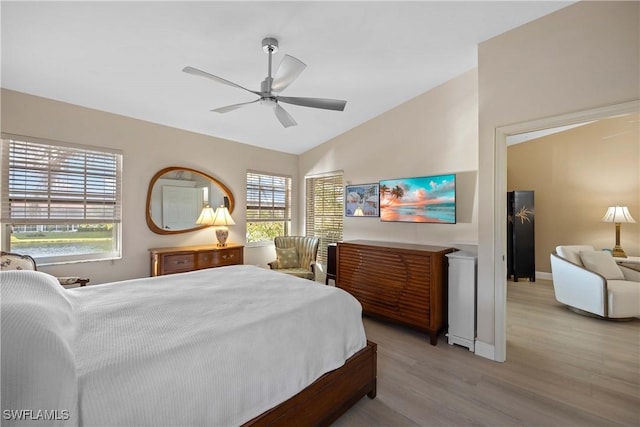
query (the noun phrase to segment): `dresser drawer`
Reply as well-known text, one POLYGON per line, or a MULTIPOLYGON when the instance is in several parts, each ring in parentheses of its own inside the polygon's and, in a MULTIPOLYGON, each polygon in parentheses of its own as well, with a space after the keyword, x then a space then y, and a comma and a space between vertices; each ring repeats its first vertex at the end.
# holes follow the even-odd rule
POLYGON ((169 254, 163 255, 161 263, 162 267, 162 274, 168 274, 189 271, 193 270, 195 267, 195 258, 194 253, 189 253, 185 254, 169 254))
POLYGON ((231 244, 227 246, 222 247, 215 245, 187 246, 181 247, 159 248, 150 249, 151 259, 151 276, 157 276, 225 266, 243 264, 243 245, 231 244))
POLYGON ((227 249, 223 251, 214 252, 215 266, 223 266, 241 264, 243 263, 243 252, 242 248, 235 248, 231 249, 227 249))
POLYGON ((216 263, 217 259, 217 252, 213 251, 206 251, 202 252, 197 252, 197 268, 199 269, 215 267, 219 264, 216 263))

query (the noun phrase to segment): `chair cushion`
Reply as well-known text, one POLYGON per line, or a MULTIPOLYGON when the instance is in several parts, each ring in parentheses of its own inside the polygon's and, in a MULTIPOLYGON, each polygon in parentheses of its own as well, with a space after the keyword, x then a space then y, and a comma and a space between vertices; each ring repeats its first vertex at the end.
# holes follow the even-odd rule
POLYGON ((609 252, 603 251, 581 251, 580 254, 581 261, 586 269, 595 272, 599 274, 608 280, 624 280, 624 275, 609 252))
POLYGON ((636 317, 640 316, 640 283, 626 280, 611 280, 607 282, 608 298, 608 317, 613 318, 621 318, 636 317))
POLYGON ((290 248, 276 248, 276 252, 278 265, 278 269, 298 268, 300 267, 299 263, 298 252, 294 246, 290 248))
POLYGON ((556 249, 557 254, 563 258, 573 263, 581 266, 583 265, 579 254, 583 251, 592 251, 594 250, 593 246, 585 245, 564 245, 562 246, 557 246, 556 249))

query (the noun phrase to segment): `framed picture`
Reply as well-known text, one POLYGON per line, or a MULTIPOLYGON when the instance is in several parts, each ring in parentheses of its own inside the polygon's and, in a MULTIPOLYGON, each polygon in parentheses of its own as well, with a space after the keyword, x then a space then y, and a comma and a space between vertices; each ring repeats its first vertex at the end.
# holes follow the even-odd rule
POLYGON ((379 182, 380 194, 380 213, 381 221, 456 224, 456 174, 451 174, 443 175, 384 180, 379 182))
POLYGON ((345 190, 345 216, 350 217, 358 216, 369 217, 377 217, 380 215, 379 192, 379 186, 376 182, 372 184, 348 185, 345 190))

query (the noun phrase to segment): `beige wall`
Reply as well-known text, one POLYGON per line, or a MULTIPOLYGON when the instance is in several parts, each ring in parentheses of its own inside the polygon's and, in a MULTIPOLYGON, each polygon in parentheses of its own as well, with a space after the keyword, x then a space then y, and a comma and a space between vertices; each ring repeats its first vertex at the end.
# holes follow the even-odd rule
POLYGON ((479 45, 479 181, 479 201, 478 339, 489 351, 495 344, 496 286, 504 287, 505 268, 503 261, 499 271, 495 271, 494 238, 496 231, 494 218, 497 214, 494 204, 496 196, 494 189, 495 171, 504 170, 494 163, 496 128, 507 125, 634 100, 640 97, 639 61, 640 41, 638 18, 640 11, 638 2, 596 2, 584 1, 567 7, 547 16, 484 42, 479 45))
POLYGON ((453 242, 477 242, 477 104, 477 71, 474 69, 367 122, 305 153, 300 156, 300 177, 303 186, 304 176, 330 171, 344 170, 345 184, 360 184, 377 182, 382 179, 418 176, 446 173, 457 173, 457 224, 426 224, 381 222, 379 218, 366 218, 350 217, 344 218, 344 239, 366 239, 449 245, 453 242))
MULTIPOLYGON (((549 254, 554 251, 556 246, 564 244, 579 244, 592 245, 597 249, 612 248, 615 242, 614 224, 599 222, 608 206, 617 205, 628 206, 633 217, 640 221, 640 149, 639 114, 632 114, 598 121, 576 128, 508 147, 507 180, 507 190, 533 190, 535 194, 535 255, 536 271, 551 273, 549 254)), ((628 255, 640 256, 640 228, 638 223, 622 225, 621 244, 628 255)))
MULTIPOLYGON (((236 200, 233 217, 237 225, 230 228, 229 242, 245 242, 246 169, 289 174, 298 182, 297 156, 203 135, 16 92, 3 89, 1 95, 1 118, 2 132, 40 138, 123 150, 123 260, 105 261, 43 267, 43 271, 56 275, 84 275, 90 277, 92 284, 148 276, 150 271, 148 248, 212 243, 216 240, 211 228, 193 232, 168 236, 155 234, 148 229, 145 218, 146 197, 149 181, 158 170, 168 166, 183 166, 200 170, 218 179, 230 188, 236 200)), ((245 248, 245 263, 264 265, 275 256, 272 247, 245 248)), ((293 189, 294 230, 298 226, 297 188, 293 189)))

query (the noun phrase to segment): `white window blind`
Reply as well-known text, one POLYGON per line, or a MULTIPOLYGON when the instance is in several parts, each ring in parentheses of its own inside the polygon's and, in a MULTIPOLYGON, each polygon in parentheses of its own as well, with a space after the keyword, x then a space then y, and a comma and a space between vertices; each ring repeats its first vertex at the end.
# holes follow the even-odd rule
POLYGON ((112 223, 116 224, 121 222, 121 180, 122 154, 93 149, 53 145, 44 143, 11 139, 2 139, 2 208, 0 212, 0 220, 4 223, 37 224, 79 224, 112 223))
POLYGON ((342 172, 337 172, 329 175, 305 178, 306 196, 305 214, 306 224, 306 235, 319 237, 320 241, 318 256, 318 261, 326 266, 327 258, 327 245, 342 240, 343 234, 344 190, 342 172))
POLYGON ((247 237, 248 242, 272 241, 276 235, 289 235, 291 216, 291 177, 287 176, 251 171, 247 171, 247 203, 246 207, 247 237))

